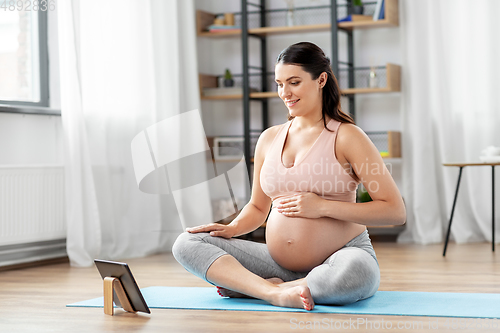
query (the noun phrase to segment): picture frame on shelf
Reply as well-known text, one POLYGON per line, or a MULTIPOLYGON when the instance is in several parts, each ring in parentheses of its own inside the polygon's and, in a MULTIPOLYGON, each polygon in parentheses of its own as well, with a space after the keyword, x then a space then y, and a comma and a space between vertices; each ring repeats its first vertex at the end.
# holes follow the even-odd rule
MULTIPOLYGON (((218 137, 213 137, 213 151, 215 160, 230 160, 241 159, 243 155, 244 143, 244 138, 241 136, 222 136, 218 137)), ((251 136, 251 151, 254 152, 255 148, 257 142, 258 136, 251 136)))

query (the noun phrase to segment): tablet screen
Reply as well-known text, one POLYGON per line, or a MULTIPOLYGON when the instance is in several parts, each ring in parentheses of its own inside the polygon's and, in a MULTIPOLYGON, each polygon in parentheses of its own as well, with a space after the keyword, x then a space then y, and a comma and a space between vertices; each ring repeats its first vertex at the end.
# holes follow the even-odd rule
MULTIPOLYGON (((99 272, 102 278, 109 277, 115 277, 119 279, 123 286, 123 288, 134 310, 149 313, 151 313, 146 303, 134 278, 131 271, 126 263, 95 259, 94 261, 99 272)), ((115 292, 114 294, 114 301, 116 305, 122 307, 115 292)))

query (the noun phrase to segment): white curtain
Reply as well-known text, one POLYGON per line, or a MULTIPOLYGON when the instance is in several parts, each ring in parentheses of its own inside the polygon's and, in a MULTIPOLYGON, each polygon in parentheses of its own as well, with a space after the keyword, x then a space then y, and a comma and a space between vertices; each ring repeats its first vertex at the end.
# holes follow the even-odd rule
MULTIPOLYGON (((481 150, 491 145, 500 146, 498 131, 500 124, 500 23, 498 17, 500 2, 495 0, 472 1, 464 0, 400 0, 400 21, 402 52, 402 107, 404 116, 403 137, 403 157, 404 192, 408 215, 407 229, 398 240, 404 242, 431 243, 443 241, 446 233, 458 177, 458 168, 441 166, 446 162, 479 161, 481 150)), ((491 167, 480 166, 464 168, 450 238, 459 243, 491 240, 491 191, 491 167)), ((497 210, 500 214, 498 180, 500 173, 497 169, 497 210)), ((497 233, 495 239, 500 240, 497 233)), ((497 212, 497 222, 500 216, 497 212)))
MULTIPOLYGON (((192 0, 146 0, 80 1, 58 1, 61 89, 61 105, 65 142, 67 250, 73 266, 90 266, 94 258, 117 259, 142 256, 170 249, 174 239, 182 230, 177 206, 172 195, 155 195, 142 193, 137 186, 132 163, 131 142, 135 135, 161 120, 183 112, 199 108, 194 11, 192 0)), ((200 205, 199 214, 212 214, 209 205, 200 205)), ((181 142, 172 142, 173 147, 181 142)))

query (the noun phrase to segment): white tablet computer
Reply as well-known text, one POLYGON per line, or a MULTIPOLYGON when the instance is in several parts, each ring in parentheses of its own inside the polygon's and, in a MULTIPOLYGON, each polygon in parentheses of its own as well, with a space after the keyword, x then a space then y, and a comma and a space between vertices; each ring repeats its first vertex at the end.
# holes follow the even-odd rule
MULTIPOLYGON (((126 263, 95 259, 94 262, 102 278, 109 277, 114 277, 119 279, 128 298, 130 303, 135 311, 139 311, 147 313, 151 313, 146 303, 134 278, 131 271, 126 263)), ((114 295, 114 303, 118 306, 122 307, 115 292, 114 295)))

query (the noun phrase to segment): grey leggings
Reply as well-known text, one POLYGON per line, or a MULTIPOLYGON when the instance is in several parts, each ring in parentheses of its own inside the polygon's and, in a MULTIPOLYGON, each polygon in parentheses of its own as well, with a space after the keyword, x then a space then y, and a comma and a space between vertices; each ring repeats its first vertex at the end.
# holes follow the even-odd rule
POLYGON ((291 281, 305 277, 315 303, 341 305, 352 303, 370 297, 377 291, 380 281, 380 272, 377 259, 367 231, 365 231, 351 240, 343 247, 331 255, 320 265, 307 272, 296 272, 285 269, 276 263, 269 254, 266 244, 233 238, 229 239, 211 236, 207 233, 183 233, 178 237, 173 246, 172 251, 175 258, 186 270, 207 281, 206 274, 212 263, 222 255, 229 254, 238 260, 246 269, 263 278, 277 277, 285 281, 291 281))

